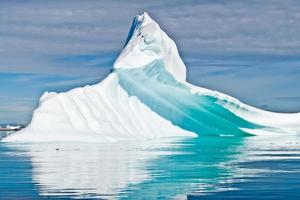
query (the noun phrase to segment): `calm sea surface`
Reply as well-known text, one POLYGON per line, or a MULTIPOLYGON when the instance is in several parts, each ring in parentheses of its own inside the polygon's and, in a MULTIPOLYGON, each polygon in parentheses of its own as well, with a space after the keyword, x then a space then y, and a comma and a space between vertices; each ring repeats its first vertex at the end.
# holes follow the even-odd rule
MULTIPOLYGON (((52 143, 26 144, 10 144, 0 143, 0 199, 135 199, 248 199, 300 199, 300 136, 276 136, 264 137, 256 136, 235 138, 231 137, 204 137, 192 139, 164 139, 149 141, 121 142, 108 144, 52 143)), ((8 133, 2 132, 1 137, 8 133)))

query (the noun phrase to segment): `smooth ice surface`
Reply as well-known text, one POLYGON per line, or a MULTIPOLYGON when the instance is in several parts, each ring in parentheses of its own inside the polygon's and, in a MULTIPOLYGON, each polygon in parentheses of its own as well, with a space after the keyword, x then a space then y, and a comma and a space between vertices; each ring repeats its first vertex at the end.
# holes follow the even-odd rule
POLYGON ((64 93, 46 93, 41 97, 39 107, 34 111, 31 123, 24 129, 2 140, 6 142, 15 141, 75 141, 96 142, 115 141, 129 139, 157 138, 166 137, 192 137, 204 135, 231 136, 242 136, 252 134, 258 135, 271 134, 296 134, 300 132, 300 114, 282 114, 263 111, 244 104, 236 99, 221 93, 192 85, 186 82, 186 68, 179 55, 176 45, 160 27, 148 14, 144 13, 134 19, 122 52, 115 62, 113 72, 104 80, 98 84, 74 89, 64 93))

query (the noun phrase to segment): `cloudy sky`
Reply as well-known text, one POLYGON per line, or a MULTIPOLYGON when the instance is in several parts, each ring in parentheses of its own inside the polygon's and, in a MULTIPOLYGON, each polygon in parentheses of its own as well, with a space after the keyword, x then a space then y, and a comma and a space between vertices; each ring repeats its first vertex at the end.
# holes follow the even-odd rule
POLYGON ((90 0, 86 1, 66 0, 36 1, 26 0, 0 0, 0 124, 10 122, 26 123, 30 120, 32 111, 37 106, 39 96, 45 91, 66 91, 74 87, 99 82, 108 74, 113 62, 123 46, 132 20, 135 15, 147 11, 176 42, 188 70, 189 81, 195 84, 226 93, 238 98, 244 102, 258 107, 274 111, 293 112, 300 111, 300 1, 294 0, 257 0, 246 1, 206 0, 201 1, 191 0, 180 1, 172 0, 164 0, 140 1, 134 0, 120 1, 90 0))

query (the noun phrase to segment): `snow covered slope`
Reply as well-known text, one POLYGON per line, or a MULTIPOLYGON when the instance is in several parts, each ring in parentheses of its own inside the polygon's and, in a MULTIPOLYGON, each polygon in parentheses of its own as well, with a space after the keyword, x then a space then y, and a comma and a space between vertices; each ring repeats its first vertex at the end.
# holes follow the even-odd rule
POLYGON ((267 134, 300 133, 300 114, 280 114, 263 111, 241 103, 236 99, 221 93, 192 85, 186 82, 186 68, 180 57, 175 43, 165 32, 161 30, 158 24, 150 18, 148 14, 144 13, 134 19, 124 48, 114 64, 114 70, 107 78, 98 84, 74 89, 64 93, 46 93, 41 97, 39 107, 34 111, 31 123, 24 129, 4 139, 5 142, 16 141, 75 141, 100 142, 142 138, 153 138, 178 136, 187 137, 193 137, 201 135, 232 136, 242 136, 252 134, 267 134))

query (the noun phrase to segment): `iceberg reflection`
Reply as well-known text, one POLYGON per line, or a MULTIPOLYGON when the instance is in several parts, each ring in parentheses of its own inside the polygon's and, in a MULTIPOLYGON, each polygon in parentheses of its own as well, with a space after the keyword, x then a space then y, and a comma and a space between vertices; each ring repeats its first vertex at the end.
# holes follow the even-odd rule
POLYGON ((43 143, 10 145, 11 149, 15 149, 15 154, 30 158, 32 169, 32 182, 37 186, 39 198, 72 198, 137 199, 145 198, 156 199, 184 198, 199 196, 208 199, 214 195, 219 194, 227 195, 223 192, 234 192, 232 194, 239 194, 238 190, 247 182, 260 177, 270 177, 283 172, 293 172, 283 168, 285 161, 300 160, 300 145, 298 136, 293 136, 282 138, 278 136, 272 137, 203 137, 187 139, 171 139, 143 141, 132 141, 103 144, 71 143, 43 143), (276 163, 284 163, 277 166, 276 163))
POLYGON ((71 196, 79 198, 112 198, 133 199, 139 197, 148 197, 161 198, 174 197, 182 194, 186 195, 194 190, 201 191, 209 190, 217 183, 225 178, 229 178, 233 174, 232 169, 226 167, 221 163, 229 162, 233 155, 237 154, 238 147, 242 142, 242 138, 231 138, 203 137, 203 138, 183 140, 168 139, 148 141, 132 141, 124 143, 95 144, 75 143, 39 143, 21 146, 26 149, 32 161, 33 181, 39 185, 39 194, 42 196, 71 196))
POLYGON ((174 154, 166 149, 170 147, 171 143, 139 141, 140 142, 113 143, 105 144, 63 143, 46 143, 32 144, 24 146, 27 150, 32 160, 33 179, 40 187, 40 195, 45 196, 56 195, 63 195, 81 197, 97 197, 112 198, 116 196, 122 196, 122 190, 126 189, 129 185, 133 186, 145 181, 151 179, 151 175, 147 169, 149 162, 156 159, 160 156, 174 154))

